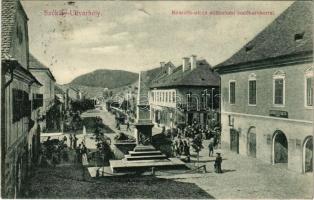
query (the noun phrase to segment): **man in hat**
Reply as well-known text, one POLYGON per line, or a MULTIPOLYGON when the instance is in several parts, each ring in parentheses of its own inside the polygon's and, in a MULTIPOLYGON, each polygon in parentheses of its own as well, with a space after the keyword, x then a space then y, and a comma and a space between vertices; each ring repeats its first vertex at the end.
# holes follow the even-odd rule
POLYGON ((217 153, 219 152, 215 153, 217 154, 214 166, 215 168, 215 172, 218 173, 222 173, 221 166, 222 160, 221 153, 217 153))

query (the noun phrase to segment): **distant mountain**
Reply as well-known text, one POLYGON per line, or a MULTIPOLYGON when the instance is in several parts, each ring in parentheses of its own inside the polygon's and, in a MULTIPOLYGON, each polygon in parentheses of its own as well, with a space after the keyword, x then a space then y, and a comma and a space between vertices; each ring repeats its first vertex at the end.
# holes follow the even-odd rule
POLYGON ((132 84, 138 80, 138 75, 139 74, 121 70, 114 70, 100 69, 102 70, 97 70, 93 72, 82 75, 74 79, 70 84, 93 87, 109 88, 110 89, 117 88, 132 84))

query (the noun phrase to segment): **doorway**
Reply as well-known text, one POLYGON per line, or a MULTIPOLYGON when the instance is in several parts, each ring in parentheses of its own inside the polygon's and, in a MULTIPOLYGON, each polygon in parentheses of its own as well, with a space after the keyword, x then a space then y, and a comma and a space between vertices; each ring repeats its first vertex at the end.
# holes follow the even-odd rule
POLYGON ((282 131, 276 131, 273 138, 273 162, 274 164, 279 163, 288 163, 288 143, 287 139, 285 135, 282 131))
POLYGON ((248 132, 248 155, 252 157, 256 158, 256 129, 255 127, 251 127, 248 132))
POLYGON ((305 173, 309 172, 313 172, 313 138, 314 137, 310 136, 306 138, 303 147, 303 170, 305 173))
POLYGON ((238 153, 239 153, 239 132, 235 129, 230 129, 230 150, 235 152, 238 153))

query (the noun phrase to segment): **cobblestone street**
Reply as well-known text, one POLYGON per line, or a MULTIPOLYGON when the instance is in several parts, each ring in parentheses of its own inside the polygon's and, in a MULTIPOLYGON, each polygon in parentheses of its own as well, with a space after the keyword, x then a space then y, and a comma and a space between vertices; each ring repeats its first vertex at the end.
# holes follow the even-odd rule
MULTIPOLYGON (((38 171, 31 181, 31 198, 47 197, 74 198, 149 198, 311 198, 313 195, 311 189, 313 186, 312 174, 300 174, 287 170, 285 166, 279 165, 272 165, 265 163, 253 158, 242 156, 224 149, 214 150, 222 153, 223 161, 222 166, 224 174, 218 174, 214 173, 214 157, 208 157, 207 141, 205 140, 203 144, 204 148, 200 154, 200 164, 195 163, 197 159, 196 155, 193 151, 190 165, 205 165, 208 173, 198 172, 190 173, 167 171, 156 171, 156 176, 150 176, 150 172, 142 176, 136 176, 132 175, 127 178, 116 177, 90 178, 86 168, 83 173, 81 166, 71 163, 59 166, 55 169, 38 169, 38 171), (44 185, 41 189, 37 184, 44 185), (165 190, 166 187, 174 188, 165 190), (40 188, 39 191, 35 189, 33 188, 40 188), (45 179, 46 175, 50 178, 45 179), (75 184, 76 189, 72 188, 75 184), (118 191, 124 191, 122 194, 118 191)), ((105 124, 116 132, 114 118, 111 114, 105 111, 97 112, 85 113, 81 116, 99 116, 103 118, 105 124)), ((154 133, 158 133, 160 129, 154 128, 154 133)), ((112 138, 115 134, 111 133, 106 135, 112 138)), ((120 131, 124 132, 125 128, 123 125, 120 131)))

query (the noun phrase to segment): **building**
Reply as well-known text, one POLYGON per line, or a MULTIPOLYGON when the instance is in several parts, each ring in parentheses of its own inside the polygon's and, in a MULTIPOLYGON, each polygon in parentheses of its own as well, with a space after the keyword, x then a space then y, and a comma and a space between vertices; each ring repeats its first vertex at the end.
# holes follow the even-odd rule
POLYGON ((197 60, 193 54, 190 58, 187 57, 183 58, 183 62, 181 66, 176 67, 170 62, 167 63, 161 62, 159 73, 154 77, 150 83, 149 98, 149 103, 151 111, 151 119, 156 124, 171 128, 178 125, 190 125, 195 121, 203 127, 210 126, 211 119, 214 119, 217 123, 219 120, 219 77, 217 73, 213 71, 211 67, 205 59, 197 60))
POLYGON ((289 169, 300 172, 306 172, 313 171, 313 53, 313 33, 312 2, 296 1, 267 27, 230 58, 215 67, 221 76, 222 145, 242 155, 248 155, 272 164, 284 163, 289 169))
POLYGON ((37 113, 41 103, 34 106, 35 102, 40 102, 32 98, 37 95, 42 84, 33 76, 29 70, 29 60, 28 56, 29 48, 27 16, 19 0, 4 0, 2 3, 1 37, 2 41, 1 46, 1 79, 2 83, 1 94, 1 198, 14 198, 19 197, 26 179, 29 174, 32 161, 36 157, 38 145, 38 137, 40 137, 40 130, 38 126, 39 119, 37 113))
POLYGON ((52 117, 51 115, 47 115, 55 103, 55 87, 56 81, 53 75, 48 67, 47 67, 39 61, 36 57, 31 54, 29 54, 29 63, 30 67, 29 68, 31 72, 39 81, 39 82, 44 86, 40 88, 40 92, 43 96, 43 105, 41 111, 41 113, 43 120, 41 125, 42 131, 46 132, 47 130, 51 128, 48 121, 52 121, 52 117), (48 128, 47 125, 47 121, 48 123, 48 128))
POLYGON ((67 93, 68 98, 72 100, 73 101, 78 101, 83 99, 82 92, 78 89, 72 87, 68 87, 66 91, 67 93))

